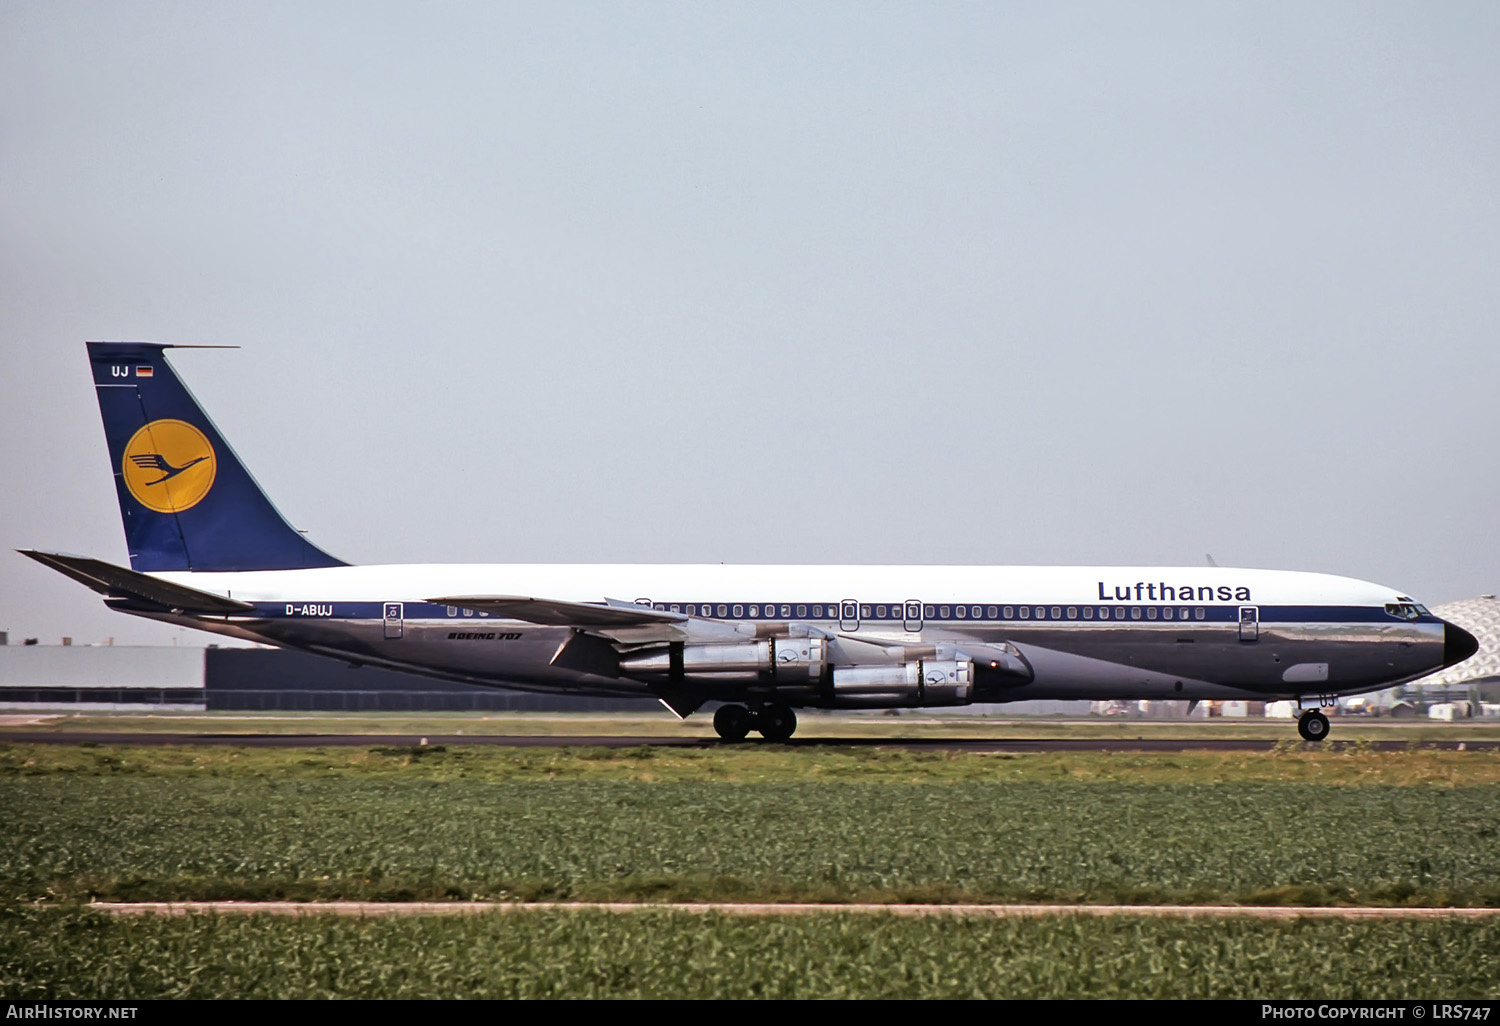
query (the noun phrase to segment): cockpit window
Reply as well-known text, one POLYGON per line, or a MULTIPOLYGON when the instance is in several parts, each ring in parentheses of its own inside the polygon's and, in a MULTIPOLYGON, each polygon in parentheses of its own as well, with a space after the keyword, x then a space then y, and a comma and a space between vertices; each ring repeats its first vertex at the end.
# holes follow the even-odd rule
POLYGON ((1415 620, 1427 613, 1426 608, 1412 602, 1385 603, 1385 611, 1393 616, 1408 620, 1415 620))

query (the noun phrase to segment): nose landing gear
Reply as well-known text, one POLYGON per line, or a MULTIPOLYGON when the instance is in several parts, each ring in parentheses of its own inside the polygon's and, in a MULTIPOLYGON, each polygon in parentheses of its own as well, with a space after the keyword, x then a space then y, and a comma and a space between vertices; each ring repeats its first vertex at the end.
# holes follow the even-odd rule
POLYGON ((1320 742, 1326 738, 1330 729, 1329 719, 1318 709, 1311 709, 1304 712, 1298 721, 1298 732, 1305 741, 1320 742))

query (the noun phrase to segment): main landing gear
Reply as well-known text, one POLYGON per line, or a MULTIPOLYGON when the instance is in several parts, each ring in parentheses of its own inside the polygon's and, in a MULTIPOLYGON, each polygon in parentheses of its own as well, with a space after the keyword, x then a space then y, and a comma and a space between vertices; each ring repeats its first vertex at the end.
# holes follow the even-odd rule
POLYGON ((731 741, 743 740, 751 730, 758 730, 765 739, 772 741, 784 741, 790 738, 795 731, 797 723, 794 711, 782 703, 768 703, 752 709, 736 704, 726 704, 717 709, 713 718, 714 728, 721 738, 731 741))
POLYGON ((1311 709, 1304 712, 1298 721, 1298 732, 1304 740, 1312 742, 1320 742, 1326 738, 1330 729, 1329 719, 1318 709, 1311 709))

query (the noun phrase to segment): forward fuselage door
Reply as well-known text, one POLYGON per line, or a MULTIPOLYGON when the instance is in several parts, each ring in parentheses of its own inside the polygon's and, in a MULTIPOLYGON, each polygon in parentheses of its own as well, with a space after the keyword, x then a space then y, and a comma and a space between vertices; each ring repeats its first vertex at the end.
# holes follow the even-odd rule
POLYGON ((904 605, 904 629, 909 632, 919 632, 922 628, 923 623, 922 616, 922 604, 916 600, 907 600, 904 605))
POLYGON ((856 631, 859 626, 859 605, 855 600, 847 599, 841 602, 839 610, 839 617, 840 629, 844 631, 856 631))
POLYGON ((1252 606, 1241 606, 1239 612, 1239 637, 1242 642, 1253 642, 1258 640, 1259 632, 1258 607, 1252 606))

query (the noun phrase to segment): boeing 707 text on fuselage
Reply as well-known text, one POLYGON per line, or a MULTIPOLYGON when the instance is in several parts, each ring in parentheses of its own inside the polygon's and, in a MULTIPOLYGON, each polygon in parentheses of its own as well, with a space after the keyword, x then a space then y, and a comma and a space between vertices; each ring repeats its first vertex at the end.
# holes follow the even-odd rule
POLYGON ((1143 568, 1114 567, 448 564, 351 566, 311 544, 278 513, 171 368, 160 343, 94 342, 88 348, 129 550, 130 569, 91 558, 26 549, 25 554, 98 591, 121 612, 340 659, 474 684, 559 693, 657 699, 681 717, 715 701, 714 727, 724 738, 790 738, 797 708, 915 708, 1040 699, 1294 699, 1305 709, 1298 730, 1310 741, 1326 737, 1329 721, 1319 709, 1343 695, 1389 687, 1455 664, 1476 652, 1476 639, 1403 594, 1365 581, 1316 573, 1207 567, 1143 568))

